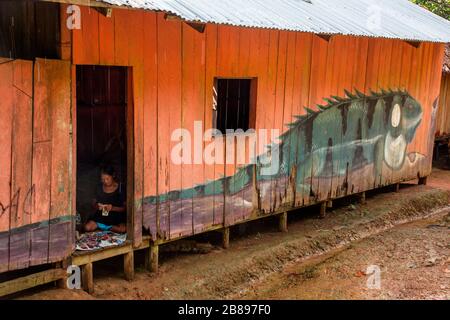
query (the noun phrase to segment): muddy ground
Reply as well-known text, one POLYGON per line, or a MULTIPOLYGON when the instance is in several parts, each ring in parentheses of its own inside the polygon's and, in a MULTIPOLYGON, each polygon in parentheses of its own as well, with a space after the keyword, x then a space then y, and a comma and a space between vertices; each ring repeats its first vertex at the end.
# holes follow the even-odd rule
POLYGON ((448 218, 449 211, 450 171, 435 170, 428 186, 404 185, 397 194, 389 188, 368 194, 367 204, 359 204, 357 197, 336 201, 325 219, 319 219, 317 206, 289 213, 289 233, 277 232, 277 218, 269 218, 232 228, 230 248, 226 250, 220 248, 220 234, 216 233, 198 237, 198 241, 209 241, 215 248, 207 254, 160 254, 160 272, 156 275, 143 270, 143 252, 137 252, 135 257, 136 269, 135 280, 130 282, 123 279, 122 261, 119 257, 94 264, 95 293, 90 295, 80 290, 70 290, 56 289, 49 285, 32 290, 15 297, 21 299, 227 299, 231 298, 282 299, 450 299, 449 225, 448 218), (369 289, 366 284, 370 276, 365 273, 371 264, 380 268, 380 289, 369 289))

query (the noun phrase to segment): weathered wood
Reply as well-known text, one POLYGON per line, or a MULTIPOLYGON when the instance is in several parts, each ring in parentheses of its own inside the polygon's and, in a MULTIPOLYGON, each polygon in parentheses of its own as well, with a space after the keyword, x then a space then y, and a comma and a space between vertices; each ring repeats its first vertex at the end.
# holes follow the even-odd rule
MULTIPOLYGON (((51 60, 38 60, 41 68, 45 68, 45 78, 42 78, 43 84, 47 86, 47 98, 45 106, 48 110, 51 121, 50 135, 51 137, 51 165, 50 209, 49 216, 50 220, 65 217, 71 214, 71 209, 70 197, 71 189, 76 187, 70 184, 70 174, 72 169, 70 159, 71 142, 70 137, 71 105, 71 65, 70 61, 51 60)), ((70 232, 70 221, 65 224, 50 224, 49 229, 48 262, 56 262, 66 258, 71 254, 74 240, 72 232, 70 232)))
POLYGON ((16 279, 0 283, 0 297, 15 293, 21 291, 45 284, 62 279, 66 276, 66 270, 62 269, 51 269, 16 279))
POLYGON ((125 279, 129 281, 133 280, 134 278, 134 251, 132 250, 124 255, 124 271, 125 279))
POLYGON ((366 193, 364 192, 362 192, 360 196, 360 204, 366 204, 366 193))
POLYGON ((331 200, 329 200, 326 202, 327 208, 332 208, 333 206, 333 201, 331 200))
POLYGON ((230 231, 229 227, 227 227, 223 229, 222 234, 222 247, 225 249, 229 248, 229 243, 230 231))
POLYGON ((287 216, 288 216, 287 212, 284 212, 280 214, 279 219, 279 230, 282 232, 286 232, 288 231, 287 222, 287 216))
POLYGON ((156 273, 158 272, 159 262, 158 263, 159 257, 159 246, 157 245, 150 245, 150 247, 146 251, 146 255, 145 259, 146 269, 151 272, 156 273))
POLYGON ((90 294, 94 293, 93 271, 93 264, 91 263, 87 263, 81 267, 82 271, 82 281, 83 289, 90 294))
POLYGON ((419 178, 418 184, 421 185, 427 185, 427 177, 423 177, 419 178))
POLYGON ((394 190, 395 192, 399 192, 400 188, 400 184, 398 183, 394 185, 394 190))
POLYGON ((77 265, 82 265, 106 259, 120 255, 125 254, 133 250, 132 245, 128 242, 126 245, 113 247, 101 250, 95 252, 77 253, 74 254, 72 260, 72 264, 77 265))
MULTIPOLYGON (((0 93, 1 97, 0 102, 1 113, 0 120, 0 126, 2 129, 0 132, 0 145, 2 149, 0 153, 0 226, 0 233, 9 232, 10 228, 10 220, 11 180, 11 167, 12 169, 11 159, 12 129, 13 119, 14 115, 13 82, 14 77, 13 66, 13 62, 9 63, 3 62, 0 66, 0 93)), ((4 233, 0 242, 0 272, 8 271, 9 255, 9 248, 10 240, 8 234, 4 233)))
POLYGON ((63 289, 67 289, 67 283, 68 275, 67 273, 68 261, 66 260, 62 261, 55 264, 55 267, 63 270, 67 270, 62 279, 57 280, 57 287, 63 289))
POLYGON ((322 204, 321 202, 320 208, 320 212, 319 217, 322 219, 326 217, 326 214, 327 202, 323 202, 322 204))

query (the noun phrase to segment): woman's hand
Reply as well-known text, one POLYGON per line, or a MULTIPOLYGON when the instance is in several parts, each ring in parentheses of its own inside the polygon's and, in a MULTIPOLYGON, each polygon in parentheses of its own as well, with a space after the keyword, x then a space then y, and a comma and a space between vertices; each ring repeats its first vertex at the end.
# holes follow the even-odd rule
POLYGON ((105 204, 104 207, 108 212, 111 212, 113 208, 114 207, 110 204, 105 204))

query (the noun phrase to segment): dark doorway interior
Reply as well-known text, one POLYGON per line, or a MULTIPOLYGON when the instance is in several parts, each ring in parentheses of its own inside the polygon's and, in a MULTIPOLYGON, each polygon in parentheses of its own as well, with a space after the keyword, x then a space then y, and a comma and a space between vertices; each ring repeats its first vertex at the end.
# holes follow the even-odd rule
POLYGON ((77 118, 77 210, 83 224, 92 212, 92 200, 95 196, 96 187, 100 184, 100 171, 102 166, 109 165, 113 166, 118 174, 118 179, 123 192, 126 193, 127 171, 127 130, 126 119, 128 98, 127 93, 127 67, 89 66, 77 66, 76 74, 77 118))
POLYGON ((33 60, 37 57, 52 59, 59 59, 61 18, 60 20, 60 5, 57 3, 32 1, 26 0, 0 0, 0 56, 13 59, 20 59, 33 60))

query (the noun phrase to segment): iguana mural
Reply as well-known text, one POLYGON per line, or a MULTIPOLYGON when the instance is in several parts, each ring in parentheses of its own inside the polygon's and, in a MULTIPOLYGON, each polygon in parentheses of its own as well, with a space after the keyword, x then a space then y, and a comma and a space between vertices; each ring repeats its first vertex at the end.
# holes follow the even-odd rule
MULTIPOLYGON (((219 214, 227 207, 225 218, 227 223, 227 215, 234 216, 228 223, 244 218, 257 211, 270 212, 280 205, 291 187, 294 193, 306 194, 313 199, 319 199, 318 190, 313 186, 315 178, 325 180, 340 177, 368 168, 372 171, 373 186, 377 186, 377 179, 381 179, 383 167, 393 171, 402 169, 408 157, 407 148, 414 138, 416 131, 422 120, 422 106, 405 91, 383 91, 379 93, 363 94, 357 91, 353 94, 346 91, 346 98, 334 97, 325 100, 327 104, 317 106, 317 111, 305 107, 307 114, 296 117, 296 121, 288 125, 289 129, 280 136, 279 142, 269 146, 268 151, 257 158, 256 165, 242 166, 235 174, 188 189, 148 198, 144 201, 144 225, 155 227, 156 206, 159 206, 161 229, 167 228, 172 235, 174 226, 182 234, 184 228, 196 228, 182 222, 177 226, 177 216, 182 215, 182 201, 188 199, 193 199, 194 207, 194 222, 197 216, 219 214), (271 164, 276 156, 279 164, 276 171, 264 176, 261 169, 271 164), (214 202, 204 202, 199 199, 214 198, 214 202), (170 200, 170 210, 167 204, 170 200), (256 191, 258 200, 254 195, 256 191)), ((415 153, 411 158, 417 159, 424 156, 415 153)), ((200 226, 203 220, 197 217, 200 226)))

